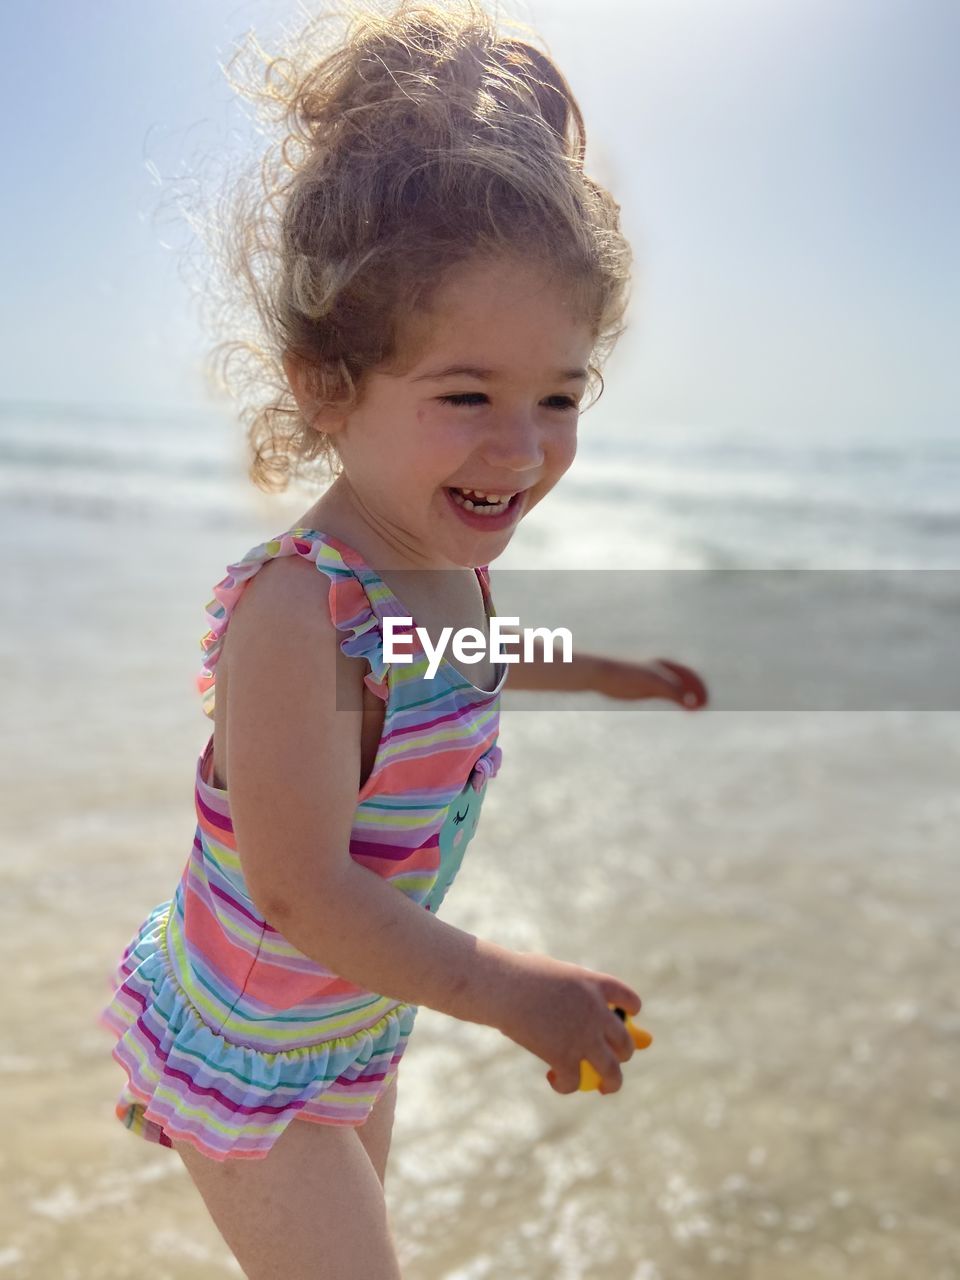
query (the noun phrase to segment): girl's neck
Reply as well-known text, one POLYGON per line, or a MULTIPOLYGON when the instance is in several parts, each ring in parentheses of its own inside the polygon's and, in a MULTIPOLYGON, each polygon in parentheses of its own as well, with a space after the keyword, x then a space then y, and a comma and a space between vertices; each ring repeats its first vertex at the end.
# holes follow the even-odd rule
POLYGON ((361 501, 345 476, 341 473, 314 506, 298 521, 297 526, 328 534, 354 549, 373 570, 431 570, 442 569, 471 575, 473 571, 431 558, 420 548, 409 544, 400 532, 382 524, 361 501))

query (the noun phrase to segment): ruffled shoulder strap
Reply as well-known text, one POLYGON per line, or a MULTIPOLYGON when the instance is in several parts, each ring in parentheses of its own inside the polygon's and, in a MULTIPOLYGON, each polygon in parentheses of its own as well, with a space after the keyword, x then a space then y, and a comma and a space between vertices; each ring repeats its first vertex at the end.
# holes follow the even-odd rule
POLYGON ((371 669, 364 676, 365 683, 379 697, 386 700, 388 695, 387 666, 383 657, 383 641, 380 609, 389 592, 379 578, 367 567, 358 553, 331 536, 314 530, 295 528, 253 548, 239 562, 227 566, 228 573, 213 589, 214 595, 204 609, 209 628, 199 641, 204 657, 196 682, 205 716, 213 719, 215 703, 215 675, 230 617, 247 583, 262 566, 270 560, 289 555, 298 555, 310 560, 330 581, 328 600, 331 619, 336 630, 344 634, 339 646, 347 656, 364 658, 371 669))

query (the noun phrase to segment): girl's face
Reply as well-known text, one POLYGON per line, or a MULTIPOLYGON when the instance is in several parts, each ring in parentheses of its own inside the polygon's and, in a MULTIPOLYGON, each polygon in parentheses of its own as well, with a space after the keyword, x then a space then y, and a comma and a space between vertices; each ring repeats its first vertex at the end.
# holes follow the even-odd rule
POLYGON ((354 510, 394 553, 417 567, 471 567, 491 562, 505 550, 520 520, 553 488, 575 458, 578 415, 594 336, 565 291, 538 270, 515 259, 475 259, 453 271, 437 293, 429 316, 414 316, 408 337, 416 359, 403 373, 369 372, 360 405, 343 421, 334 438, 343 463, 342 483, 354 510))

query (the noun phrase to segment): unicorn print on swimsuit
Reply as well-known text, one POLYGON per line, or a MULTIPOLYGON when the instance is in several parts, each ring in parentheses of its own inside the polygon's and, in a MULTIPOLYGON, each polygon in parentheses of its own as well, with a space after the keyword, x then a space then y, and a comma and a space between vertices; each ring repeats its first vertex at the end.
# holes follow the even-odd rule
POLYGON ((483 798, 485 793, 487 776, 492 776, 495 765, 489 764, 486 770, 482 768, 476 769, 462 792, 451 803, 439 832, 440 865, 437 876, 426 902, 427 909, 436 912, 461 866, 468 845, 478 826, 483 798))

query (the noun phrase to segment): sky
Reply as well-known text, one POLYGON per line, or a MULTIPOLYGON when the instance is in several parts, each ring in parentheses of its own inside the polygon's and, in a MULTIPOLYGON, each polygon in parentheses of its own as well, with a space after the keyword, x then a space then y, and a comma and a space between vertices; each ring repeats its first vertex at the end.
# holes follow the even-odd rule
MULTIPOLYGON (((604 398, 594 411, 607 431, 668 430, 722 436, 859 440, 960 437, 960 168, 956 161, 956 123, 960 116, 960 2, 948 0, 501 0, 501 9, 535 25, 580 100, 588 130, 587 168, 614 191, 637 260, 627 331, 607 364, 604 398)), ((36 0, 5 11, 8 58, 0 87, 7 179, 0 223, 3 278, 0 400, 167 411, 226 410, 210 398, 200 371, 209 340, 185 274, 191 232, 174 204, 174 183, 263 144, 220 66, 251 27, 268 46, 297 15, 290 2, 221 0, 36 0)))

